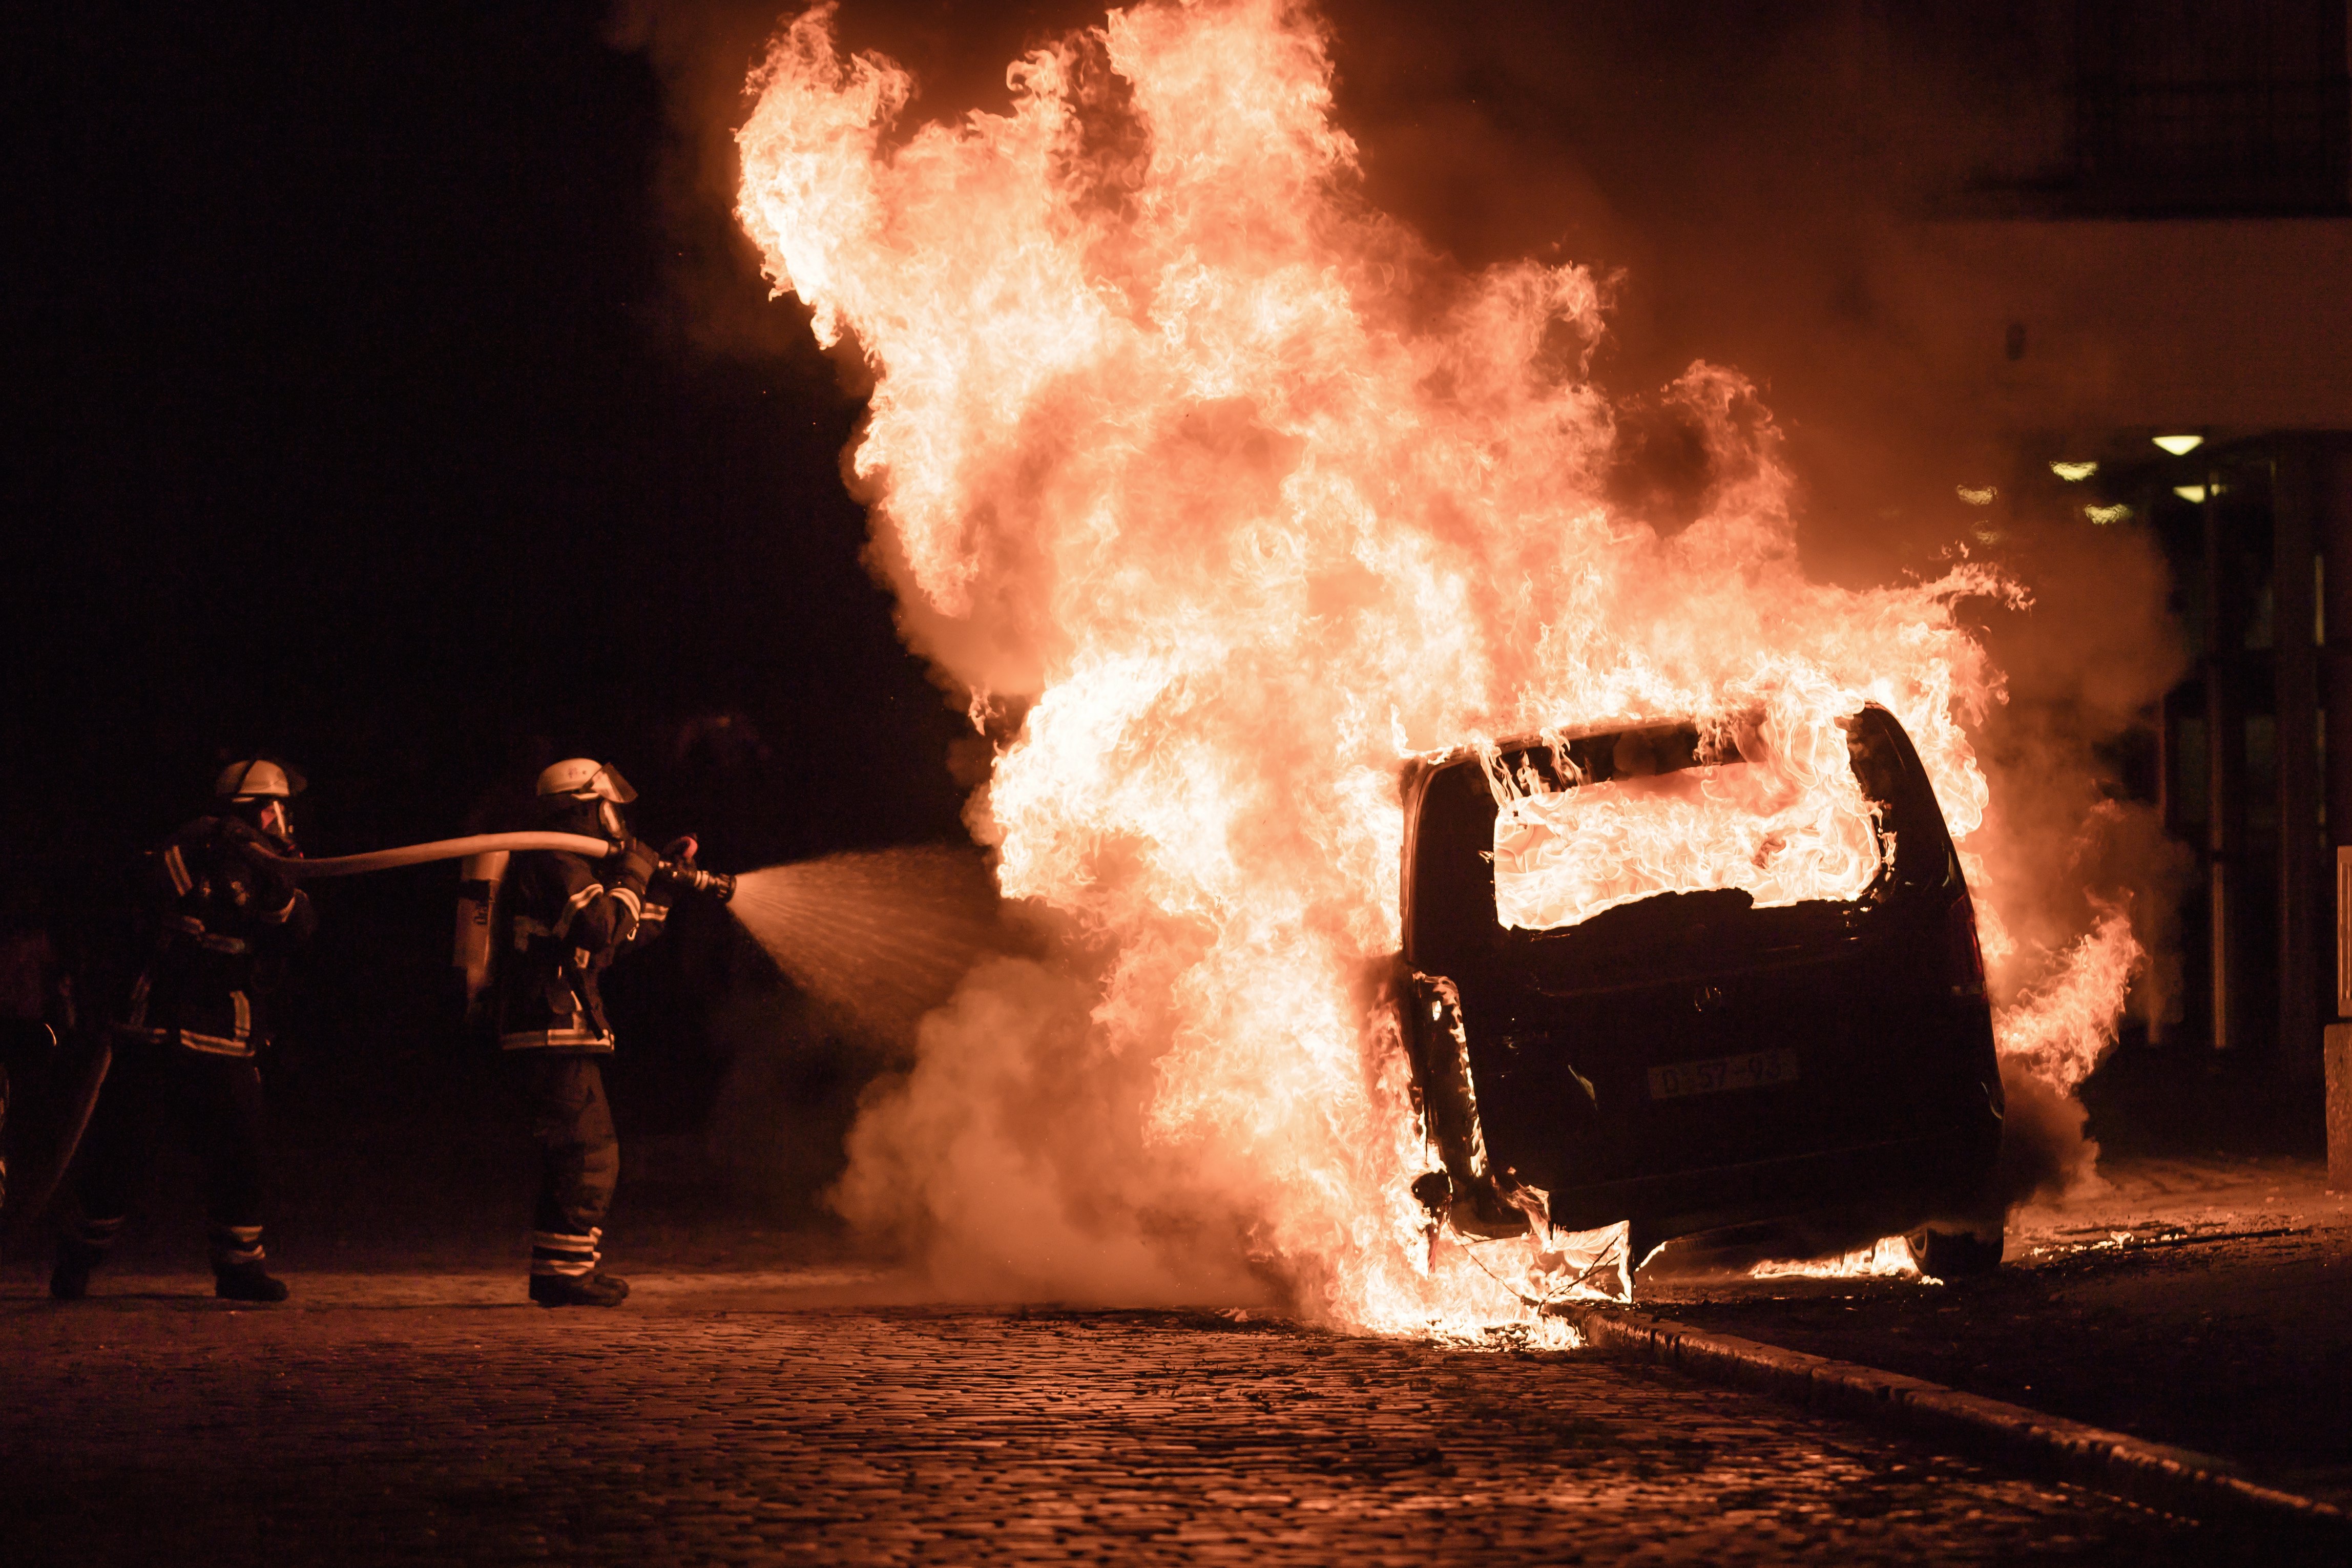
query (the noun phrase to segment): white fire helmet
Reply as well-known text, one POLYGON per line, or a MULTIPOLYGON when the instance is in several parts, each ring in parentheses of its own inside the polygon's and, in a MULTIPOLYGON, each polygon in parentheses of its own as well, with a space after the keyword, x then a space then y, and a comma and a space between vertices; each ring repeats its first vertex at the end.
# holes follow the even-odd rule
POLYGON ((278 763, 265 759, 247 759, 230 763, 217 777, 213 791, 217 799, 238 801, 257 799, 285 800, 302 792, 307 784, 301 775, 278 763))
POLYGON ((538 776, 536 793, 542 798, 560 795, 599 799, 626 805, 636 798, 636 793, 616 768, 591 758, 576 758, 553 763, 538 776))
POLYGON ((618 843, 630 836, 618 807, 635 800, 635 792, 617 769, 591 758, 577 758, 557 762, 542 771, 537 781, 537 793, 542 800, 563 796, 576 801, 597 800, 599 823, 606 837, 618 843))
POLYGON ((285 801, 304 789, 306 781, 299 773, 268 759, 253 758, 231 763, 215 778, 215 797, 234 804, 260 804, 255 816, 256 825, 284 845, 293 843, 293 827, 285 801))

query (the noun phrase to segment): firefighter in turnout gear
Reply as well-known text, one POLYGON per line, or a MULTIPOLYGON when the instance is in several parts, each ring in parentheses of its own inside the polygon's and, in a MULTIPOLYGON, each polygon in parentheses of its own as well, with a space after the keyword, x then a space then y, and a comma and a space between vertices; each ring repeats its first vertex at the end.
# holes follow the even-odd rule
POLYGON ((509 946, 499 960, 497 986, 499 1045, 512 1066, 541 1154, 541 1182, 533 1225, 529 1295, 541 1306, 616 1306, 628 1293, 625 1280, 600 1270, 602 1226, 618 1175, 618 1147, 599 1063, 614 1047, 600 991, 600 977, 619 953, 658 936, 669 913, 667 887, 651 883, 661 858, 690 862, 694 841, 683 839, 662 858, 631 834, 622 810, 636 795, 616 769, 589 758, 572 758, 551 765, 538 777, 537 795, 543 829, 604 838, 616 847, 601 862, 566 852, 520 852, 508 873, 504 906, 511 924, 509 946))
POLYGON ((262 1235, 263 1097, 257 1059, 270 1039, 268 1010, 291 951, 309 938, 316 921, 310 900, 281 863, 298 853, 288 803, 304 786, 300 777, 273 760, 232 762, 215 781, 215 809, 173 834, 148 859, 143 880, 146 957, 110 1028, 114 1059, 89 1127, 79 1191, 83 1219, 61 1242, 51 1280, 53 1296, 78 1300, 124 1222, 166 1119, 176 1122, 203 1166, 216 1295, 236 1301, 277 1301, 288 1288, 267 1272, 262 1235))

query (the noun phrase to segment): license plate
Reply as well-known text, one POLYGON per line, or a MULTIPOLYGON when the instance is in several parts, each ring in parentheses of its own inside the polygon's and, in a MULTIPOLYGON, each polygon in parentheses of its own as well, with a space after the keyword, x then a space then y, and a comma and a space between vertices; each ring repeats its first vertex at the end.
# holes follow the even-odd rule
POLYGON ((1768 1087, 1795 1081, 1799 1074, 1798 1052, 1791 1049, 1780 1049, 1650 1067, 1647 1073, 1650 1095, 1657 1100, 1715 1092, 1768 1087))

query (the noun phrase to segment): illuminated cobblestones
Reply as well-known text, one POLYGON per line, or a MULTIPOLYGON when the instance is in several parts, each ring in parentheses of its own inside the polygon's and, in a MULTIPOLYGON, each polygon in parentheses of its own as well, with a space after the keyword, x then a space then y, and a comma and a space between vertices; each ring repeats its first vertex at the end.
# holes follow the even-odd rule
POLYGON ((58 1310, 13 1291, 0 1304, 12 1562, 1111 1562, 1796 1561, 2161 1560, 2199 1547, 2196 1530, 2098 1496, 2008 1479, 1780 1406, 1583 1354, 1472 1353, 1179 1313, 1013 1314, 943 1310, 723 1311, 688 1296, 606 1314, 461 1304, 372 1304, 362 1287, 288 1309, 233 1312, 210 1301, 141 1292, 58 1310))

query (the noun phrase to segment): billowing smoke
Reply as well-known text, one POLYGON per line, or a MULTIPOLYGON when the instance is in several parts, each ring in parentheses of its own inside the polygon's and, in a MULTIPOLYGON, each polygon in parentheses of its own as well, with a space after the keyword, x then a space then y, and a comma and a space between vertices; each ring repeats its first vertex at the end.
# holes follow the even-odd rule
POLYGON ((1995 658, 2009 674, 2008 701, 1990 715, 1977 745, 1993 794, 1979 847, 1982 883, 1995 891, 1986 936, 2010 1106, 2000 1179, 2011 1201, 2061 1193, 2090 1171, 2097 1151, 2084 1136, 2084 1112, 2074 1093, 2114 1042, 2127 1000, 2146 1022, 2160 1022, 2180 993, 2177 914, 2194 860, 2185 847, 2166 837, 2155 808, 2112 798, 2113 768, 2100 758, 2100 744, 2129 729, 2179 674, 2184 654, 2164 612, 2165 567, 2143 536, 2078 527, 2032 529, 2009 548, 2011 569, 2038 586, 2032 612, 2000 616, 1985 635, 1995 658))

